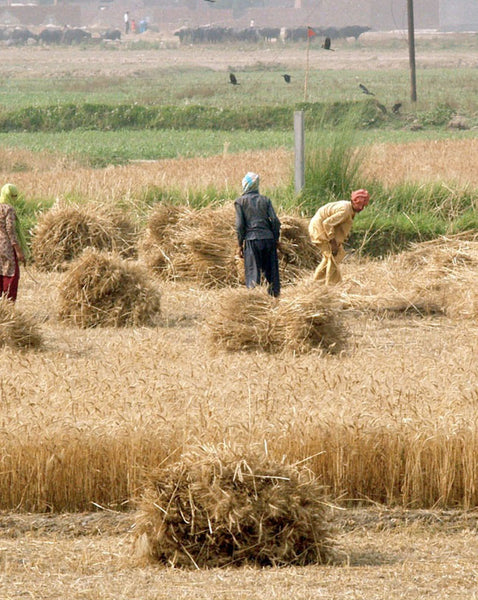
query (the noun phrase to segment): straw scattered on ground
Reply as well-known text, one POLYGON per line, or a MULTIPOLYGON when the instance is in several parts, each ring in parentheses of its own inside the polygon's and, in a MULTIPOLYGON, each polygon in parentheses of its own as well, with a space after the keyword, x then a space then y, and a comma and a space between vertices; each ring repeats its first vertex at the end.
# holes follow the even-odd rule
POLYGON ((451 236, 443 236, 434 240, 412 245, 411 249, 382 261, 368 261, 350 267, 350 274, 342 287, 344 306, 361 310, 389 315, 412 314, 425 316, 434 315, 444 315, 452 318, 475 319, 478 315, 478 284, 476 274, 478 263, 478 235, 475 231, 451 236))
POLYGON ((157 324, 160 313, 160 292, 141 265, 121 259, 118 255, 87 248, 64 275, 59 285, 59 319, 82 328, 101 326, 107 327, 138 326, 151 326, 157 324))
POLYGON ((171 465, 165 466, 150 476, 148 486, 142 499, 136 523, 136 547, 138 555, 167 565, 191 568, 238 566, 249 564, 261 566, 273 566, 323 564, 331 558, 331 540, 325 491, 310 471, 296 466, 273 462, 264 454, 223 445, 193 448, 171 465))

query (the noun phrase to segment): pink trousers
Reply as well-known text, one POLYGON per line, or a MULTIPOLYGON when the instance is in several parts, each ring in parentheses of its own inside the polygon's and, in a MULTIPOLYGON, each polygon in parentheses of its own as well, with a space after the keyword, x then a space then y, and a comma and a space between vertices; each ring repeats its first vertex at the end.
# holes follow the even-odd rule
POLYGON ((14 276, 10 277, 0 275, 0 296, 4 295, 9 299, 16 302, 19 281, 20 275, 20 271, 17 259, 15 257, 15 263, 16 263, 14 276))

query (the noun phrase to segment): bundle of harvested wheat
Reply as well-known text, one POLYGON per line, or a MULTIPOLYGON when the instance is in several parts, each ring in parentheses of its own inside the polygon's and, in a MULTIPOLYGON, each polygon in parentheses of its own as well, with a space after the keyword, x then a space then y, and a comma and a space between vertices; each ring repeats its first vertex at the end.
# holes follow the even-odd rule
POLYGON ((64 275, 59 287, 59 319, 84 328, 99 326, 150 326, 156 324, 160 313, 160 292, 149 278, 142 266, 122 259, 116 255, 88 248, 77 260, 72 263, 69 269, 64 275))
POLYGON ((136 528, 138 554, 156 561, 173 566, 196 568, 251 564, 265 566, 301 565, 323 563, 331 558, 331 537, 324 489, 308 470, 274 462, 264 455, 242 452, 224 447, 202 447, 184 454, 179 461, 151 475, 138 512, 136 528))
POLYGON ((238 283, 239 276, 235 254, 237 245, 234 229, 234 212, 231 206, 217 208, 209 207, 199 210, 195 210, 159 204, 152 212, 145 235, 140 244, 140 257, 159 276, 166 279, 183 279, 195 281, 209 287, 218 287, 238 283))
POLYGON ((43 343, 41 334, 36 323, 16 308, 13 302, 2 296, 0 299, 0 346, 7 346, 18 349, 33 348, 40 348, 43 343))
MULTIPOLYGON (((235 229, 235 213, 232 204, 217 208, 209 207, 197 211, 170 205, 158 204, 152 212, 145 234, 140 244, 140 258, 160 276, 167 279, 184 279, 193 280, 209 287, 218 287, 237 284, 243 281, 243 264, 237 257, 237 239, 235 229)), ((315 267, 320 257, 320 253, 310 240, 305 219, 284 215, 281 219, 281 242, 279 250, 279 261, 282 282, 287 283, 294 281, 306 271, 315 267)))
POLYGON ((308 282, 286 289, 277 307, 276 328, 276 336, 281 340, 284 347, 298 352, 305 352, 314 348, 322 348, 331 353, 336 353, 342 350, 346 342, 347 334, 341 317, 342 307, 340 301, 333 290, 315 282, 308 282))
POLYGON ((302 277, 306 271, 315 269, 321 258, 320 250, 311 242, 308 230, 308 221, 300 218, 286 215, 281 215, 281 232, 279 250, 279 260, 281 279, 284 283, 293 282, 302 277))
POLYGON ((172 268, 171 256, 175 255, 175 246, 174 241, 177 236, 175 231, 175 227, 179 220, 187 215, 191 215, 192 211, 185 207, 180 207, 172 205, 157 203, 151 213, 145 232, 139 243, 139 255, 141 259, 145 264, 159 275, 166 277, 172 268))
POLYGON ((134 225, 123 212, 113 207, 90 203, 82 205, 56 203, 51 209, 40 216, 33 232, 32 245, 32 255, 36 265, 40 269, 48 271, 66 269, 69 263, 81 254, 86 247, 92 247, 101 250, 118 252, 122 257, 132 257, 135 252, 136 233, 134 225))
POLYGON ((263 289, 258 287, 252 290, 241 288, 224 290, 218 298, 215 304, 215 310, 210 313, 206 322, 206 327, 211 348, 221 347, 230 351, 257 349, 272 351, 277 348, 277 340, 274 334, 275 300, 263 289))
POLYGON ((225 290, 217 301, 214 312, 206 320, 207 333, 212 348, 220 347, 231 351, 257 349, 273 352, 288 349, 298 352, 305 352, 317 347, 334 353, 343 348, 346 336, 345 330, 340 316, 342 307, 336 295, 325 287, 314 283, 310 283, 288 288, 278 302, 268 295, 266 289, 258 287, 252 290, 243 289, 225 290))

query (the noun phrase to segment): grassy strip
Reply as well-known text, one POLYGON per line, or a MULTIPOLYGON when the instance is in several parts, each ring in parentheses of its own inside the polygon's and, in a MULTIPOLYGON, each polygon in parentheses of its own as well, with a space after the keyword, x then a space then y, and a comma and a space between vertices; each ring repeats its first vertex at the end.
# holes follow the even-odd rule
POLYGON ((70 131, 76 129, 91 129, 106 131, 128 128, 133 129, 176 129, 242 130, 291 129, 294 110, 303 110, 309 127, 313 128, 334 125, 346 119, 350 121, 353 115, 355 127, 366 127, 376 123, 382 113, 374 102, 300 103, 295 105, 263 106, 235 109, 227 109, 197 105, 184 107, 172 106, 151 106, 132 104, 115 105, 99 104, 75 104, 55 105, 44 107, 31 107, 0 113, 0 131, 5 132, 15 131, 46 132, 70 131))

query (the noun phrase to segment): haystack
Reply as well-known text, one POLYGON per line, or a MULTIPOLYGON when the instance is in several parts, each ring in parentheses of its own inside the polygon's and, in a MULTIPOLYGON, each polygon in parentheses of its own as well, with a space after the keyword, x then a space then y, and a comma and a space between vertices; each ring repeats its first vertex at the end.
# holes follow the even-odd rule
POLYGON ((331 556, 331 540, 324 489, 308 470, 274 462, 264 455, 240 452, 224 446, 219 448, 202 447, 184 454, 179 461, 161 469, 150 476, 139 510, 136 523, 137 549, 140 555, 167 565, 188 568, 222 567, 232 565, 284 566, 291 565, 324 564, 331 556))
POLYGON ((298 352, 306 352, 318 347, 329 352, 339 352, 343 347, 347 336, 341 317, 341 305, 336 295, 325 287, 314 283, 310 283, 288 288, 278 301, 269 296, 264 288, 249 290, 244 288, 224 291, 217 301, 214 312, 207 318, 206 325, 208 337, 212 348, 220 347, 232 351, 256 349, 272 352, 288 349, 298 352))
POLYGON ((271 352, 277 349, 278 345, 274 327, 276 314, 274 310, 275 300, 263 289, 258 287, 252 290, 243 288, 224 290, 218 298, 215 304, 214 311, 210 313, 206 322, 206 329, 211 348, 220 347, 230 351, 260 349, 271 352))
POLYGON ((91 203, 81 205, 61 203, 56 203, 51 209, 40 216, 33 232, 32 243, 32 255, 36 265, 40 269, 47 271, 58 270, 65 270, 71 261, 78 257, 85 248, 92 247, 101 250, 118 252, 122 257, 131 257, 135 255, 136 231, 134 225, 125 213, 113 207, 91 203))
POLYGON ((311 242, 308 230, 308 221, 297 217, 285 215, 281 215, 281 232, 279 252, 279 260, 281 279, 283 283, 292 283, 303 277, 306 271, 314 270, 321 259, 321 254, 319 249, 311 242))
POLYGON ((139 250, 140 259, 162 279, 195 281, 208 287, 219 287, 227 285, 233 285, 239 281, 238 262, 235 255, 237 244, 234 231, 234 210, 232 206, 216 208, 210 207, 198 210, 170 205, 158 204, 153 210, 144 236, 140 243, 139 250))
POLYGON ((6 346, 18 349, 39 348, 43 345, 43 339, 37 324, 31 319, 18 310, 13 302, 2 296, 0 299, 0 346, 6 346))
MULTIPOLYGON (((140 257, 147 266, 163 279, 182 279, 194 281, 209 287, 221 287, 240 284, 244 278, 243 262, 237 257, 237 239, 235 229, 235 212, 232 204, 221 207, 209 207, 199 210, 171 205, 158 204, 151 213, 146 231, 140 243, 140 257)), ((320 258, 320 253, 310 241, 306 220, 286 215, 280 217, 282 222, 279 260, 282 283, 290 283, 303 275, 305 271, 315 268, 320 258)))
POLYGON ((59 287, 59 319, 84 328, 100 326, 151 326, 157 323, 160 313, 160 292, 150 280, 144 268, 136 263, 124 260, 115 254, 103 252, 93 249, 88 249, 73 263, 64 275, 59 287))
POLYGON ((330 353, 340 352, 346 344, 347 332, 342 319, 342 306, 334 290, 313 282, 307 282, 285 289, 277 308, 276 335, 284 347, 297 352, 306 352, 316 348, 321 348, 330 353))

